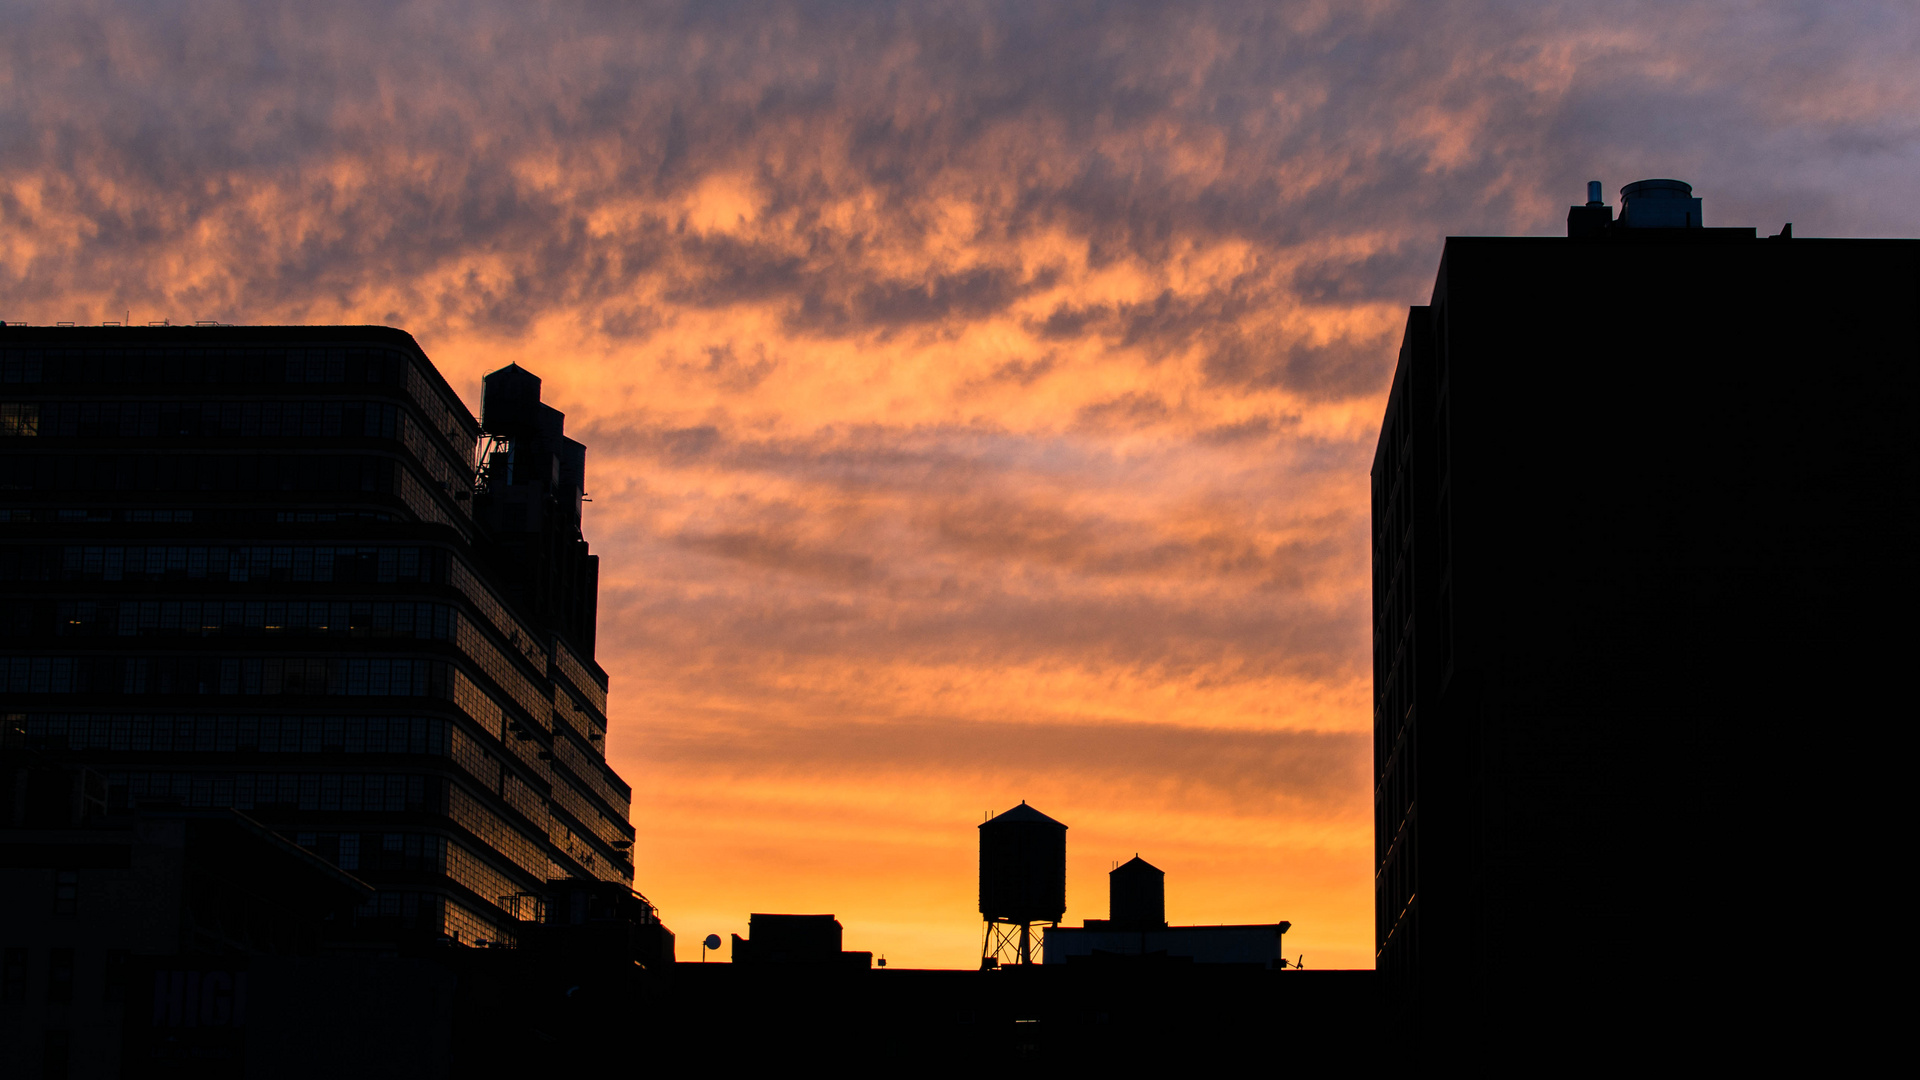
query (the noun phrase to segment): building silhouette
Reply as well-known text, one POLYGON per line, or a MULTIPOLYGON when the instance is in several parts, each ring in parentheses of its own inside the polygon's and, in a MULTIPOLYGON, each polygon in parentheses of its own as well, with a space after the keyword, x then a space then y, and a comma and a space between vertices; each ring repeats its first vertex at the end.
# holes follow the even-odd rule
POLYGON ((1291 923, 1170 926, 1165 918, 1165 873, 1137 855, 1109 873, 1110 908, 1108 920, 1087 919, 1081 927, 1050 926, 1045 933, 1045 964, 1170 964, 1235 965, 1265 970, 1284 971, 1283 937, 1291 923))
POLYGON ((1279 958, 1286 923, 1239 926, 1167 926, 1163 872, 1137 856, 1110 873, 1110 917, 1073 928, 1056 925, 1066 906, 1061 872, 1066 826, 1023 803, 982 827, 982 912, 1003 918, 1001 961, 970 970, 913 968, 845 949, 842 924, 832 915, 752 914, 749 937, 732 936, 731 963, 682 963, 661 971, 644 999, 629 998, 619 1015, 643 1016, 668 1032, 707 1032, 723 1018, 725 1035, 707 1045, 731 1067, 782 1068, 851 1052, 901 1069, 936 1067, 958 1053, 991 1062, 1056 1063, 1064 1067, 1232 1069, 1286 1044, 1289 1062, 1345 1061, 1377 1040, 1373 970, 1299 971, 1279 958), (1018 951, 1021 915, 1040 925, 1044 946, 1029 939, 1025 963, 1018 951))
POLYGON ((1448 237, 1430 303, 1410 310, 1372 471, 1377 953, 1389 1030, 1485 1040, 1487 1030, 1644 1035, 1647 1016, 1690 1014, 1701 994, 1741 1017, 1728 1032, 1779 1020, 1789 998, 1770 989, 1781 926, 1831 909, 1817 894, 1849 873, 1845 800, 1809 797, 1840 760, 1831 725, 1900 714, 1888 675, 1906 666, 1885 617, 1912 596, 1917 461, 1908 431, 1919 358, 1920 242, 1762 237, 1752 228, 1703 228, 1702 201, 1678 180, 1629 184, 1617 222, 1593 183, 1587 204, 1570 209, 1567 238, 1448 237))
POLYGON ((872 966, 873 954, 869 951, 848 951, 843 949, 844 930, 841 923, 831 914, 782 914, 754 913, 749 915, 749 936, 731 935, 731 962, 735 964, 826 966, 851 970, 863 970, 872 966))
POLYGON ((477 945, 515 944, 540 924, 585 926, 609 913, 642 927, 634 958, 671 961, 671 936, 633 886, 630 789, 605 761, 607 675, 593 662, 596 563, 580 533, 585 448, 563 435, 561 413, 539 403, 539 379, 514 366, 487 376, 485 431, 407 333, 384 327, 13 327, 0 328, 0 705, 10 758, 0 785, 24 800, 31 781, 18 753, 77 772, 108 816, 165 807, 234 811, 371 887, 339 934, 477 945))
MULTIPOLYGON (((314 1021, 313 996, 303 991, 331 920, 348 919, 372 894, 365 884, 231 809, 158 806, 108 816, 101 801, 58 781, 82 775, 30 762, 35 782, 18 802, 23 823, 0 829, 0 926, 6 927, 0 986, 0 1055, 24 1076, 241 1075, 249 1043, 258 1057, 314 1021)), ((387 1023, 408 1037, 385 1040, 409 1064, 420 1064, 422 1016, 390 1011, 387 1023)), ((351 999, 330 1001, 330 1019, 367 1040, 379 1022, 351 999)))

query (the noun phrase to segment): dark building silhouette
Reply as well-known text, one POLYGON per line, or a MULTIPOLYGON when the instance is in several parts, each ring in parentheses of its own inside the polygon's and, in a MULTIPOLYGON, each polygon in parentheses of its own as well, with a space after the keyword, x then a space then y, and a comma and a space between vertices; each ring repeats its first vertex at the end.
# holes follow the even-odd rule
MULTIPOLYGON (((485 432, 408 334, 387 327, 5 327, 0 329, 0 706, 8 744, 87 774, 111 813, 161 806, 234 810, 374 888, 350 919, 361 936, 511 945, 541 925, 640 924, 633 957, 670 962, 671 936, 634 892, 629 788, 605 761, 607 675, 593 662, 596 565, 580 532, 585 448, 563 435, 561 414, 538 402, 539 379, 514 366, 487 377, 485 432), (476 471, 476 444, 485 434, 488 457, 476 471)), ((0 777, 10 798, 32 779, 10 761, 0 777)))
MULTIPOLYGON (((1059 1063, 1062 1067, 1155 1065, 1234 1068, 1292 1038, 1301 1045, 1287 1060, 1316 1065, 1369 1047, 1377 1012, 1374 971, 1282 971, 1277 948, 1288 925, 1171 927, 1148 920, 1090 920, 1086 928, 1046 926, 1045 963, 991 965, 975 970, 933 970, 875 964, 871 952, 844 952, 842 926, 834 916, 755 913, 747 937, 733 936, 731 963, 681 963, 654 973, 612 1013, 673 1036, 696 1039, 711 1031, 725 1031, 705 1046, 730 1066, 786 1067, 848 1053, 904 1071, 939 1071, 952 1059, 1059 1063)), ((1146 911, 1160 894, 1148 883, 1159 872, 1137 858, 1114 882, 1146 911)))
POLYGON ((276 1075, 344 1075, 373 1065, 428 1076, 442 1074, 449 1054, 453 977, 424 961, 363 951, 325 956, 328 929, 348 922, 373 889, 233 809, 156 806, 105 814, 99 799, 65 797, 50 780, 62 771, 37 762, 35 789, 22 800, 29 825, 0 829, 0 925, 5 927, 3 1006, 0 1010, 0 1057, 21 1075, 74 1077, 147 1076, 238 1077, 273 1062, 276 1075), (316 1038, 316 1029, 353 1032, 351 1040, 316 1038), (331 1072, 301 1068, 306 1063, 333 1065, 331 1072))
POLYGON ((525 612, 542 624, 551 626, 589 656, 595 647, 598 557, 589 554, 581 529, 585 484, 585 445, 564 436, 564 414, 540 402, 541 379, 511 364, 484 379, 478 483, 474 494, 475 515, 496 547, 499 578, 525 612))
POLYGON ((674 1038, 694 1042, 729 1065, 785 1067, 833 1057, 913 1072, 941 1072, 956 1062, 982 1061, 1056 1064, 1064 1071, 1112 1065, 1118 1074, 1133 1075, 1143 1066, 1218 1069, 1225 1075, 1279 1046, 1292 1066, 1345 1065, 1370 1050, 1376 998, 1373 971, 1265 970, 1256 965, 1188 963, 1050 963, 981 970, 935 970, 898 967, 847 970, 828 965, 681 963, 663 975, 657 995, 623 1014, 627 1023, 665 1033, 646 1042, 650 1049, 674 1038))
POLYGON ((1018 806, 979 825, 980 844, 979 909, 985 920, 982 967, 989 968, 1008 962, 1026 965, 1033 963, 1033 926, 1057 924, 1065 913, 1065 826, 1023 802, 1018 806))
POLYGON ((1283 937, 1291 923, 1169 926, 1165 917, 1165 873, 1137 855, 1109 872, 1110 916, 1107 920, 1087 919, 1081 927, 1049 927, 1045 933, 1045 964, 1148 965, 1176 964, 1235 965, 1268 970, 1284 970, 1283 937))
POLYGON ((833 915, 753 913, 749 917, 749 937, 732 936, 731 962, 736 964, 826 965, 862 970, 872 966, 872 952, 851 952, 843 950, 843 926, 833 915))
POLYGON ((0 1008, 0 1059, 12 1075, 79 1077, 193 1077, 488 1076, 518 1069, 615 1065, 631 1050, 606 1032, 631 1029, 634 1011, 650 1007, 666 965, 635 963, 658 939, 652 908, 619 883, 581 879, 550 882, 545 922, 519 924, 515 947, 478 949, 410 936, 371 941, 355 921, 374 888, 233 809, 150 802, 134 808, 109 808, 92 772, 59 766, 52 755, 14 747, 7 761, 30 779, 12 789, 13 824, 0 826, 0 925, 6 928, 0 1008))
POLYGON ((1591 184, 1588 204, 1570 209, 1567 238, 1448 237, 1430 304, 1410 311, 1372 472, 1377 952, 1392 1029, 1483 1040, 1488 1030, 1645 1036, 1648 1016, 1689 1014, 1700 995, 1740 1017, 1728 1031, 1773 1023, 1791 998, 1763 988, 1785 956, 1762 943, 1828 907, 1816 893, 1847 876, 1849 795, 1822 795, 1840 753, 1831 728, 1904 713, 1887 678, 1907 665, 1885 619, 1912 598, 1916 479, 1911 413, 1920 356, 1920 243, 1908 240, 1819 240, 1703 226, 1701 201, 1679 181, 1647 180, 1624 188, 1619 221, 1591 184))

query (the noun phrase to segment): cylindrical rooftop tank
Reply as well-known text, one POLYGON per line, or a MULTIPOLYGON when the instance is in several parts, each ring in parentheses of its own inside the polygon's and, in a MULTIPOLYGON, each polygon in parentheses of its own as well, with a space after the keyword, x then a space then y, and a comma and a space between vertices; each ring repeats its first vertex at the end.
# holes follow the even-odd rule
POLYGON ((535 411, 540 403, 541 380, 515 363, 484 376, 482 400, 482 429, 490 434, 512 437, 533 434, 535 429, 535 411))
POLYGON ((1057 922, 1065 912, 1065 834, 1068 827, 1023 803, 980 825, 979 911, 989 920, 1014 923, 1057 922))
POLYGON ((1626 185, 1621 191, 1621 210, 1619 223, 1622 227, 1634 229, 1662 228, 1697 229, 1703 227, 1702 199, 1693 197, 1689 183, 1671 179, 1648 179, 1626 185))
POLYGON ((1155 927, 1165 926, 1165 873, 1137 856, 1110 872, 1110 922, 1155 927))

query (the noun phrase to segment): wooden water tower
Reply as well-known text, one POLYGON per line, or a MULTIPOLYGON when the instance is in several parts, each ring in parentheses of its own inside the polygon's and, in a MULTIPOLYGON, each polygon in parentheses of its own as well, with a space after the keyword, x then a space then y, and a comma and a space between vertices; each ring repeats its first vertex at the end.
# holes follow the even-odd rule
POLYGON ((986 922, 982 960, 982 969, 1009 964, 1028 965, 1033 963, 1033 927, 1057 925, 1065 911, 1065 826, 1024 803, 980 825, 979 909, 986 922))

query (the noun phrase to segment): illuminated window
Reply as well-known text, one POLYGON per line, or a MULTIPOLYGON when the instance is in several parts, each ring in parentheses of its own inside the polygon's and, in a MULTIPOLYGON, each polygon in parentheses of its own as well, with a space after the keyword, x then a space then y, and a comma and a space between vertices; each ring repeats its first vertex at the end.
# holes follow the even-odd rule
POLYGON ((0 403, 0 437, 29 437, 38 435, 40 419, 39 405, 30 403, 0 403))

